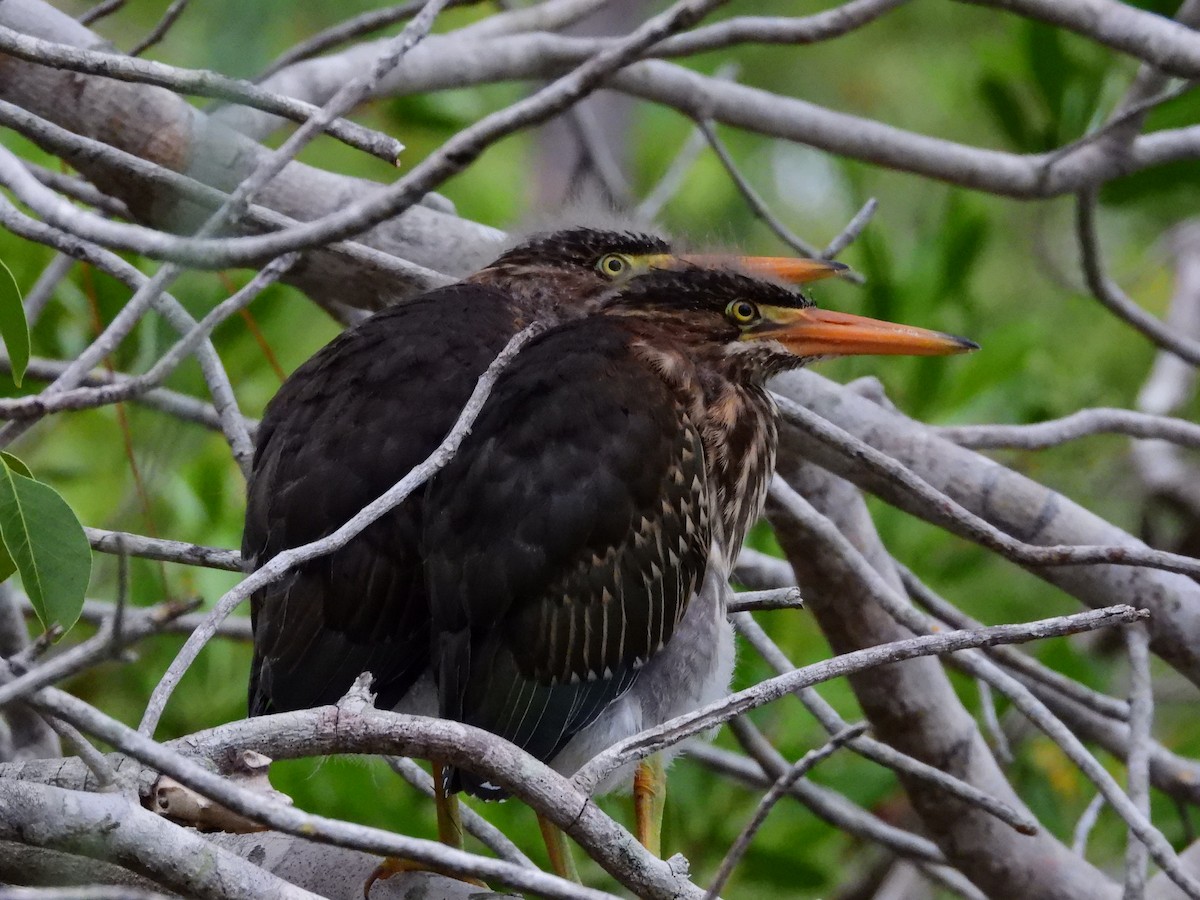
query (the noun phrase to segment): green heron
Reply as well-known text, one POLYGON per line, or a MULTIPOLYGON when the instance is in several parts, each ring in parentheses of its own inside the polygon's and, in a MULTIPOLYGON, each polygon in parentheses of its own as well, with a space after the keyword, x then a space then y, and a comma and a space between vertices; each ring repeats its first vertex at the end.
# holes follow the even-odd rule
MULTIPOLYGON (((530 343, 505 372, 455 457, 430 483, 423 509, 424 578, 432 615, 433 664, 441 715, 495 732, 568 775, 615 742, 724 696, 733 672, 733 636, 723 608, 730 571, 748 529, 760 514, 775 457, 778 413, 763 384, 769 376, 823 357, 857 354, 939 355, 975 349, 974 343, 949 335, 818 309, 798 292, 736 272, 695 268, 644 273, 599 300, 595 315, 561 325, 530 343)), ((506 791, 468 771, 448 770, 446 786, 486 797, 503 797, 506 791)), ((644 799, 639 811, 639 838, 656 843, 655 805, 644 799)), ((661 796, 661 767, 640 770, 644 794, 661 796)))
MULTIPOLYGON (((331 533, 430 454, 452 426, 480 375, 511 336, 532 321, 556 322, 593 313, 601 297, 630 278, 657 267, 742 265, 752 271, 799 283, 833 275, 845 267, 818 260, 690 256, 673 253, 669 243, 652 235, 577 228, 539 235, 516 246, 467 280, 380 312, 339 336, 292 375, 269 405, 259 430, 248 495, 243 554, 251 565, 331 533)), ((254 652, 249 691, 249 713, 257 715, 336 703, 362 672, 372 672, 379 707, 436 711, 429 669, 431 641, 426 567, 420 547, 425 521, 425 500, 419 493, 364 531, 340 551, 304 564, 252 597, 254 652)))
MULTIPOLYGON (((520 244, 465 281, 387 309, 342 334, 298 369, 272 399, 260 427, 248 492, 243 555, 254 566, 282 551, 330 534, 432 452, 452 425, 481 373, 513 334, 533 321, 553 322, 589 314, 596 300, 616 284, 656 266, 739 264, 798 283, 834 274, 845 267, 824 261, 675 255, 663 239, 643 234, 571 229, 539 236, 520 244)), ((362 671, 372 672, 379 706, 391 709, 405 696, 428 665, 428 614, 419 546, 422 500, 415 496, 338 552, 306 564, 251 598, 255 643, 249 694, 251 716, 336 703, 362 671)))

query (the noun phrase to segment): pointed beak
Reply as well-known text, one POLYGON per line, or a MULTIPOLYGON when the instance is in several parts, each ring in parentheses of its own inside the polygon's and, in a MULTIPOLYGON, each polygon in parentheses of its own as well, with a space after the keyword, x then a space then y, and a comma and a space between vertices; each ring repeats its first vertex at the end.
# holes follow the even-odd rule
POLYGON ((770 278, 791 284, 801 285, 836 276, 849 271, 849 267, 842 263, 827 260, 780 257, 763 257, 711 254, 690 254, 673 257, 678 261, 703 268, 729 268, 742 271, 753 276, 770 278))
POLYGON ((748 340, 762 339, 779 341, 792 353, 800 357, 829 357, 855 355, 904 355, 927 356, 956 354, 978 349, 978 345, 970 340, 944 333, 854 315, 815 308, 764 307, 760 308, 764 319, 762 324, 748 331, 744 338, 748 340))

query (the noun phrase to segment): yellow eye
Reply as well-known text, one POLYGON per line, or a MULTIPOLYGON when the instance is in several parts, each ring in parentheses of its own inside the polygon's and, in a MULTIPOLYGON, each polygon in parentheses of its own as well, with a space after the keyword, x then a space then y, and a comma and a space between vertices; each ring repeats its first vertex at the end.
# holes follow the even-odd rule
POLYGON ((726 315, 735 323, 741 325, 747 325, 759 320, 759 312, 756 306, 751 302, 744 300, 738 300, 730 303, 726 309, 726 315))
POLYGON ((597 268, 601 274, 614 279, 626 274, 632 269, 632 262, 629 258, 620 254, 607 254, 598 261, 597 268))

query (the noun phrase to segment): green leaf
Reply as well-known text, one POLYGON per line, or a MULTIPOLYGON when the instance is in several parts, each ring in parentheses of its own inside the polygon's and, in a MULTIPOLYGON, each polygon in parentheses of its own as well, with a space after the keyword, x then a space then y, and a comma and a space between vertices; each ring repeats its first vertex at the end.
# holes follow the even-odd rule
POLYGON ((8 452, 0 451, 0 460, 16 473, 34 481, 34 476, 29 468, 24 462, 14 455, 8 452))
MULTIPOLYGON (((5 581, 16 572, 16 565, 4 544, 0 540, 0 582, 5 581)), ((28 478, 33 479, 31 472, 23 461, 11 454, 0 451, 0 459, 14 471, 28 478)))
POLYGON ((1054 27, 1030 21, 1026 25, 1025 46, 1028 63, 1036 85, 1048 110, 1055 118, 1061 113, 1064 96, 1069 78, 1077 72, 1066 53, 1060 31, 1054 27))
POLYGON ((74 625, 81 613, 91 567, 91 550, 83 529, 70 507, 56 491, 20 472, 25 466, 4 453, 0 470, 0 537, 21 578, 32 605, 45 628, 56 622, 65 631, 74 625))
POLYGON ((4 262, 0 260, 0 336, 3 340, 9 357, 14 382, 19 388, 31 353, 30 335, 19 286, 14 275, 4 262))
POLYGON ((965 290, 974 268, 983 256, 990 230, 989 219, 958 193, 953 193, 949 197, 940 232, 944 237, 938 250, 940 272, 935 295, 943 299, 957 296, 965 290))
POLYGON ((985 75, 979 83, 979 93, 984 105, 1016 149, 1027 151, 1034 149, 1041 149, 1039 142, 1027 121, 1027 113, 1021 100, 1017 93, 1011 86, 995 75, 985 75))

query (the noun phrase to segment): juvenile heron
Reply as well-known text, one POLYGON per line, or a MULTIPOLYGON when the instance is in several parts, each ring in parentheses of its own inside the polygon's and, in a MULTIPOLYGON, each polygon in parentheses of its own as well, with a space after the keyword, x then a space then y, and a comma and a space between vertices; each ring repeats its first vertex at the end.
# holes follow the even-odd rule
MULTIPOLYGON (((290 376, 268 407, 259 430, 248 493, 243 555, 255 567, 279 552, 329 535, 428 456, 448 433, 481 373, 513 334, 534 321, 552 323, 593 315, 609 291, 650 270, 687 268, 689 272, 735 264, 757 273, 797 283, 835 275, 844 265, 815 260, 675 254, 667 242, 653 235, 577 228, 540 235, 521 243, 466 280, 380 312, 339 336, 290 376)), ((437 712, 430 669, 431 641, 427 562, 420 548, 427 521, 425 493, 420 491, 336 552, 305 563, 251 597, 254 651, 249 690, 249 713, 257 715, 336 703, 364 670, 372 673, 379 707, 437 712)), ((449 841, 458 826, 439 803, 439 829, 449 841)))
MULTIPOLYGON (((423 506, 424 579, 432 616, 432 647, 440 716, 472 724, 502 736, 567 775, 616 742, 724 696, 733 672, 733 635, 725 613, 728 577, 747 531, 761 512, 775 457, 778 412, 763 384, 770 376, 820 358, 856 354, 940 355, 972 350, 975 344, 950 335, 816 309, 806 297, 774 283, 719 269, 685 268, 644 273, 600 299, 594 315, 561 325, 530 343, 506 370, 454 459, 432 479, 423 506)), ((656 849, 662 766, 639 770, 638 834, 656 849)), ((504 797, 506 790, 466 770, 448 770, 447 786, 484 797, 504 797)), ((616 774, 602 790, 631 773, 616 774)))

